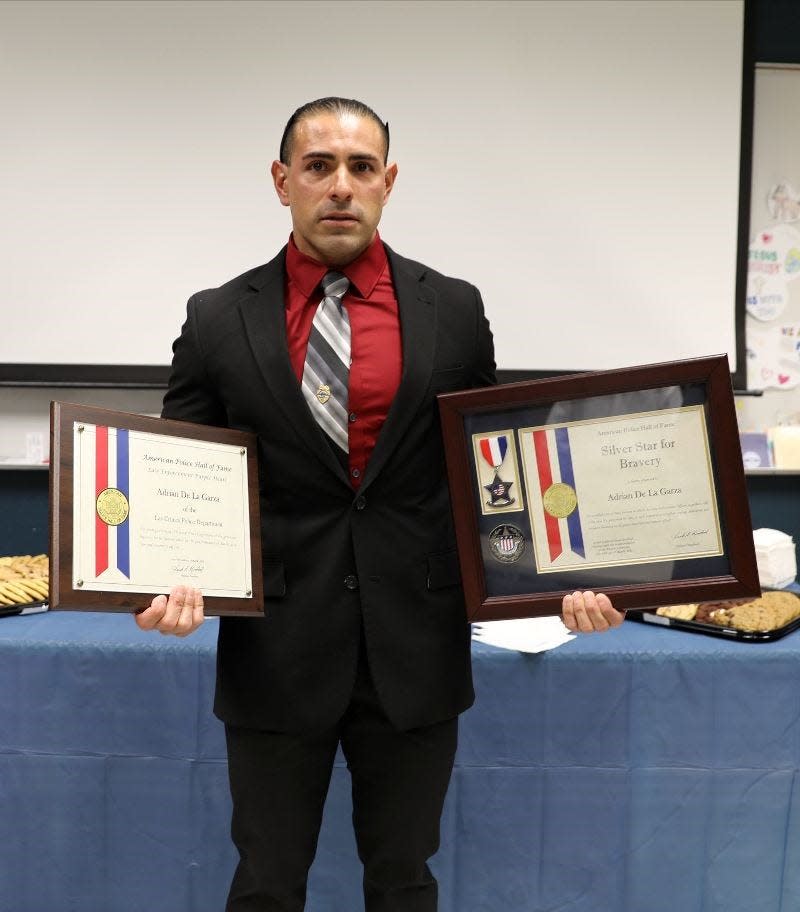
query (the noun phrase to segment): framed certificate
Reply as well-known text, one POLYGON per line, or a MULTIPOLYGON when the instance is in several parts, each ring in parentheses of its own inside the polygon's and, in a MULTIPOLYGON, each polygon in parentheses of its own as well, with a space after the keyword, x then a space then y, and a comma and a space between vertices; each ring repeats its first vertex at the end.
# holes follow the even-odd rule
POLYGON ((758 595, 760 591, 727 357, 713 357, 567 376, 439 395, 439 402, 458 547, 469 620, 489 620, 559 614, 563 595, 578 590, 604 591, 622 609, 758 595))
POLYGON ((121 612, 144 608, 155 594, 166 593, 177 584, 191 585, 203 591, 206 615, 262 615, 263 609, 257 452, 254 434, 53 401, 51 405, 50 536, 51 575, 50 609, 61 609, 121 612))

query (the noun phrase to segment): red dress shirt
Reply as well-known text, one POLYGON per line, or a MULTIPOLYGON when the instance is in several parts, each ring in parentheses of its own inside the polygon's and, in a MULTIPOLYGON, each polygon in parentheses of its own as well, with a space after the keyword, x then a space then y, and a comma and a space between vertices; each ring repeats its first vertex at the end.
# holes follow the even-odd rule
MULTIPOLYGON (((399 385, 402 368, 402 347, 398 308, 385 249, 377 234, 374 241, 358 258, 339 270, 352 282, 343 300, 349 317, 351 329, 351 364, 349 378, 349 475, 354 489, 359 487, 368 461, 399 385)), ((321 279, 330 268, 300 252, 290 237, 286 259, 286 325, 289 353, 294 371, 301 382, 313 317, 321 300, 321 279)))

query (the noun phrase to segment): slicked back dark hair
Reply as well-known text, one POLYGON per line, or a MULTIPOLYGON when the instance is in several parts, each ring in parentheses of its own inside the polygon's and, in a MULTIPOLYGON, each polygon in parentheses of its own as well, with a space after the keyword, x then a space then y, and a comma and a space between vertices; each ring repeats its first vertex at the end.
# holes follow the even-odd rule
POLYGON ((355 99, 348 99, 334 96, 322 98, 307 103, 298 108, 291 116, 284 130, 280 145, 279 156, 281 162, 289 165, 291 155, 294 130, 298 122, 306 118, 323 114, 333 114, 337 116, 348 114, 371 119, 380 127, 384 140, 385 147, 384 158, 384 164, 388 163, 389 141, 389 127, 388 122, 383 122, 371 107, 355 99))

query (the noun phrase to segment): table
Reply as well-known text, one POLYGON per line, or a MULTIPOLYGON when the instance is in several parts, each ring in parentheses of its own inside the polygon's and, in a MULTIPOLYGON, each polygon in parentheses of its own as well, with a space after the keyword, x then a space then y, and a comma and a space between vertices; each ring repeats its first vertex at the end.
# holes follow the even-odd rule
MULTIPOLYGON (((440 912, 797 912, 800 896, 800 633, 771 644, 744 644, 630 623, 605 636, 582 636, 546 654, 526 655, 473 644, 478 702, 463 718, 457 762, 443 818, 441 850, 433 862, 441 884, 440 912)), ((227 834, 229 809, 222 725, 211 714, 217 621, 211 620, 185 641, 144 634, 124 615, 53 613, 0 619, 0 911, 14 912, 220 912, 235 859, 227 834)), ((361 907, 359 867, 350 830, 349 777, 338 759, 310 885, 308 912, 354 912, 361 907)))

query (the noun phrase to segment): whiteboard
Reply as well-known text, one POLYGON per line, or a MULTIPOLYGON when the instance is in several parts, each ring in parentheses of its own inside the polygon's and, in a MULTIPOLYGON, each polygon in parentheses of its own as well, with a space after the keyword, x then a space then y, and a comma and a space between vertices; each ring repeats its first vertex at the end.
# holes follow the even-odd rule
POLYGON ((734 293, 737 238, 743 13, 742 0, 560 0, 536 2, 216 2, 82 2, 0 3, 0 108, 3 112, 0 181, 3 288, 0 365, 166 365, 190 295, 267 261, 289 238, 288 211, 279 205, 268 174, 285 122, 296 106, 331 93, 363 99, 389 122, 399 177, 379 230, 394 250, 479 286, 495 333, 498 366, 510 370, 599 369, 727 351, 735 367, 734 293))

